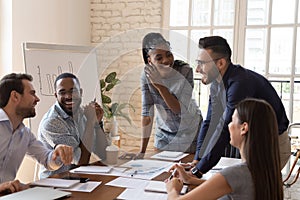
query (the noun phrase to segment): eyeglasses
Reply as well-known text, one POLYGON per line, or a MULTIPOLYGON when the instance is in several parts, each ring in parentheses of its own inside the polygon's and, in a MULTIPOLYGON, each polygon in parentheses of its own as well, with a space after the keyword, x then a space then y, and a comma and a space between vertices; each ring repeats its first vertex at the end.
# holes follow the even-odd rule
POLYGON ((218 60, 223 58, 225 57, 222 57, 214 59, 207 61, 199 60, 197 59, 195 60, 197 65, 200 65, 201 66, 208 63, 217 61, 218 60))
POLYGON ((74 96, 79 96, 80 91, 76 89, 72 90, 66 91, 63 91, 65 90, 59 91, 56 93, 61 96, 66 96, 68 94, 74 96))

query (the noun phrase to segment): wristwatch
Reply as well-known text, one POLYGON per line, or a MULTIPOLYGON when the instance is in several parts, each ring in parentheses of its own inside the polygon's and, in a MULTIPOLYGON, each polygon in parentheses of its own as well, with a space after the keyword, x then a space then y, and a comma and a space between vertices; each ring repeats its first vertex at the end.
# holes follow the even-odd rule
POLYGON ((191 173, 199 178, 202 178, 203 174, 196 168, 198 167, 195 167, 191 169, 191 173))

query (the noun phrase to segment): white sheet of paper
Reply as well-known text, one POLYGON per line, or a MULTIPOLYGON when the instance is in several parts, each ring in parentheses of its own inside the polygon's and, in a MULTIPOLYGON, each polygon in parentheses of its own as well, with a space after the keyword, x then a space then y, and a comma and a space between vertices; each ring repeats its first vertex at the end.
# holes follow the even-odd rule
POLYGON ((205 179, 206 180, 212 177, 216 173, 225 168, 231 166, 241 163, 242 161, 241 159, 233 158, 221 157, 220 161, 217 164, 217 165, 207 172, 207 173, 203 175, 202 179, 205 179))
MULTIPOLYGON (((158 192, 167 193, 165 182, 161 181, 149 181, 147 185, 144 189, 145 191, 152 192, 158 192)), ((187 192, 188 186, 186 185, 184 185, 181 191, 181 194, 185 194, 187 192)))
POLYGON ((119 177, 107 183, 106 184, 106 185, 118 187, 131 188, 144 188, 148 185, 149 181, 148 180, 138 179, 129 178, 123 177, 119 177))
POLYGON ((30 184, 33 185, 42 186, 46 186, 60 188, 67 188, 72 186, 80 182, 79 180, 69 180, 65 179, 51 178, 44 178, 46 179, 41 179, 30 184))
POLYGON ((243 161, 241 159, 235 158, 221 157, 221 158, 215 167, 212 168, 212 170, 218 170, 231 166, 238 164, 239 164, 243 161))
POLYGON ((187 153, 179 152, 166 151, 162 151, 162 152, 156 154, 150 157, 153 159, 157 159, 171 161, 177 161, 187 156, 188 155, 187 153))
POLYGON ((85 183, 79 183, 69 188, 58 188, 61 190, 71 191, 82 192, 91 192, 98 186, 103 182, 99 181, 101 182, 95 181, 89 181, 85 183))
MULTIPOLYGON (((122 175, 124 171, 128 169, 129 168, 119 167, 114 167, 107 173, 98 173, 96 174, 103 175, 119 176, 121 176, 122 175)), ((91 172, 75 172, 74 169, 69 171, 72 173, 79 174, 94 174, 95 176, 95 173, 91 172)))
POLYGON ((79 167, 74 169, 69 172, 82 173, 89 173, 93 174, 102 173, 109 173, 111 171, 112 167, 106 166, 81 166, 79 167))
POLYGON ((174 163, 172 162, 163 161, 155 160, 140 159, 136 160, 132 160, 120 166, 123 167, 128 168, 128 170, 124 171, 121 176, 129 177, 134 178, 145 179, 150 180, 157 176, 163 172, 169 170, 170 168, 174 163))
POLYGON ((18 192, 14 193, 1 197, 0 198, 2 200, 32 200, 51 199, 58 199, 64 197, 71 196, 71 193, 69 192, 61 191, 56 189, 44 187, 34 187, 18 192))
POLYGON ((117 198, 117 199, 132 200, 141 200, 139 199, 148 200, 165 200, 167 199, 167 195, 166 193, 148 192, 144 191, 144 189, 125 189, 117 198))

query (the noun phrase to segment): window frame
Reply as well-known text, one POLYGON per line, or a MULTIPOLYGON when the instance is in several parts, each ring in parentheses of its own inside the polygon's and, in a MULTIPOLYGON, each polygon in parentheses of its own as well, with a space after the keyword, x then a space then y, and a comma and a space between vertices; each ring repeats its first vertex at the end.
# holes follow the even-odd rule
MULTIPOLYGON (((268 15, 267 23, 262 25, 247 25, 247 1, 234 0, 235 2, 235 14, 233 28, 232 60, 233 63, 237 63, 244 66, 246 38, 246 30, 250 28, 266 28, 266 45, 265 71, 262 75, 266 77, 271 82, 275 80, 284 81, 289 80, 290 88, 288 103, 288 116, 291 122, 293 122, 294 104, 294 94, 295 80, 300 80, 300 73, 298 74, 295 73, 296 65, 295 67, 296 61, 297 31, 300 27, 300 20, 298 23, 299 5, 299 1, 295 0, 295 10, 294 23, 288 24, 271 24, 272 14, 272 10, 273 0, 269 0, 268 15), (270 49, 271 31, 273 27, 278 28, 293 27, 293 45, 291 62, 291 73, 287 74, 278 74, 270 73, 269 65, 270 55, 270 49)), ((209 26, 195 27, 191 26, 192 0, 186 0, 189 1, 189 13, 188 26, 170 26, 170 0, 165 0, 163 1, 162 24, 163 28, 169 30, 187 30, 189 39, 191 36, 191 31, 194 30, 209 29, 210 35, 212 35, 214 29, 228 28, 228 26, 215 26, 211 25, 209 26)), ((187 61, 192 62, 196 58, 190 58, 191 53, 190 50, 190 40, 188 40, 187 48, 187 61)), ((215 0, 211 0, 212 4, 211 9, 211 17, 212 18, 214 11, 214 4, 215 0)), ((211 24, 213 20, 211 20, 211 24)))

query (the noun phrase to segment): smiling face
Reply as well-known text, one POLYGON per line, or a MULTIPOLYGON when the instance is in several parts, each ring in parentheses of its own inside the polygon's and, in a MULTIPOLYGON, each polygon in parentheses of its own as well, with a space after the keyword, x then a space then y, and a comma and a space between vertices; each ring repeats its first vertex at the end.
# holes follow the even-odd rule
POLYGON ((58 80, 56 84, 56 90, 55 95, 59 104, 64 111, 69 115, 72 116, 77 110, 78 112, 81 103, 82 91, 76 79, 70 78, 63 78, 59 80, 58 80))
POLYGON ((212 50, 209 50, 201 49, 198 56, 197 60, 198 60, 196 71, 197 72, 201 74, 201 80, 203 84, 209 84, 220 76, 220 73, 218 68, 219 62, 221 58, 215 58, 213 55, 212 50))
POLYGON ((166 77, 170 76, 171 72, 172 72, 173 68, 172 69, 174 62, 174 57, 170 49, 167 45, 162 44, 156 46, 155 49, 150 50, 148 54, 148 63, 155 66, 159 72, 162 78, 166 78, 166 77))
POLYGON ((28 80, 23 79, 22 81, 24 88, 23 94, 20 94, 20 100, 18 104, 16 106, 16 114, 20 116, 22 116, 22 118, 27 118, 36 116, 35 107, 40 100, 36 95, 36 92, 33 87, 32 83, 28 80))

